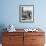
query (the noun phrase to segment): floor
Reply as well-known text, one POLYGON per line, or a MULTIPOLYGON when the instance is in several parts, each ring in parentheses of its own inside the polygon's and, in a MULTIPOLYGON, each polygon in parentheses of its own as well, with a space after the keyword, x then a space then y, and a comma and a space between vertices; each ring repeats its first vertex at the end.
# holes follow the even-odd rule
POLYGON ((0 44, 0 46, 2 46, 2 44, 0 44))

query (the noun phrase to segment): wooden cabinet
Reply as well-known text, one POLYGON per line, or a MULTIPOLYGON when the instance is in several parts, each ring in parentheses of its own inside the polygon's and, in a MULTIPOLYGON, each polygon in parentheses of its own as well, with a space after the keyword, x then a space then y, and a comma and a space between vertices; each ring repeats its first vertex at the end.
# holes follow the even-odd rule
POLYGON ((3 46, 44 46, 44 34, 46 33, 42 32, 3 32, 3 43, 2 41, 3 46))
POLYGON ((22 33, 18 32, 19 33, 15 32, 4 32, 3 35, 4 35, 3 38, 3 46, 23 46, 23 33, 21 32, 22 33))
POLYGON ((44 32, 27 32, 25 33, 24 34, 24 46, 44 46, 44 32))

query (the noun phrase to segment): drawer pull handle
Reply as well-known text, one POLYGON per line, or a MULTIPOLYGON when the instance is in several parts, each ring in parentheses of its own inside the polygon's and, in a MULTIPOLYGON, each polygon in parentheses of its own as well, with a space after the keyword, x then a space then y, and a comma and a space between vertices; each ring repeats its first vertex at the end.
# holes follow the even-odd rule
POLYGON ((13 38, 8 38, 11 40, 13 40, 13 38))
POLYGON ((13 40, 11 38, 8 39, 13 40))
POLYGON ((37 39, 33 39, 31 40, 35 40, 37 39))

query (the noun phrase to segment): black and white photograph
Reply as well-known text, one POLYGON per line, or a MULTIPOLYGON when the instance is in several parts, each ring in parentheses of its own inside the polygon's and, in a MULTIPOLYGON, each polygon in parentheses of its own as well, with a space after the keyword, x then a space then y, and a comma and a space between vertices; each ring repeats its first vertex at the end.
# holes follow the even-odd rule
POLYGON ((19 14, 20 16, 19 15, 20 22, 33 22, 34 20, 34 5, 20 5, 19 10, 19 14))

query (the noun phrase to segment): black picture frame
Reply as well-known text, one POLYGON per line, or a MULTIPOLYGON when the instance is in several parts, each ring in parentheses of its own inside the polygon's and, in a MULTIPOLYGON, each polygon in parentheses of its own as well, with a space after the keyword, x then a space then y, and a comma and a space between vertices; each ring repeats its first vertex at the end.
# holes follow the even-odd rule
POLYGON ((19 21, 25 23, 35 22, 34 21, 34 5, 19 5, 19 21))

